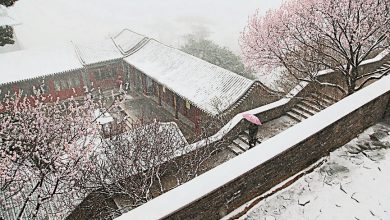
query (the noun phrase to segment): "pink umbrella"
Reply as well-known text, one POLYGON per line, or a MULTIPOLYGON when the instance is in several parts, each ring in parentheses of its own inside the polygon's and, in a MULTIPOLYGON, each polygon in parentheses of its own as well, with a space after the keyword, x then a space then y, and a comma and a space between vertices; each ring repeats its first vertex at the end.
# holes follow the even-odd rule
POLYGON ((259 118, 252 114, 247 113, 243 113, 245 114, 242 114, 243 118, 244 118, 250 122, 257 125, 261 125, 262 124, 259 118))

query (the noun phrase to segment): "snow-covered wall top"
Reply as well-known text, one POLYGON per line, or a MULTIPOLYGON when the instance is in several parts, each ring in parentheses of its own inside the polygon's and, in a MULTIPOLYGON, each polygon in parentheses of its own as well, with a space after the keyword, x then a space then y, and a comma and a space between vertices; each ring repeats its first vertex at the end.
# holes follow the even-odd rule
POLYGON ((81 62, 85 65, 87 65, 94 64, 111 60, 118 59, 122 58, 123 56, 119 50, 111 39, 108 39, 97 42, 95 42, 83 43, 81 44, 75 43, 75 48, 81 62))
POLYGON ((119 34, 112 38, 112 39, 116 45, 123 54, 127 54, 133 50, 140 42, 148 38, 144 36, 132 31, 128 29, 123 29, 119 34))
POLYGON ((313 116, 269 139, 240 155, 205 173, 182 185, 117 218, 118 220, 131 219, 146 219, 150 220, 155 219, 161 219, 202 198, 217 189, 232 181, 258 166, 313 135, 366 104, 390 91, 390 76, 386 76, 380 80, 353 94, 313 116))
POLYGON ((188 100, 199 108, 212 115, 216 115, 226 110, 240 98, 250 87, 255 82, 251 80, 212 64, 190 55, 174 48, 165 45, 154 40, 151 40, 138 51, 126 58, 125 61, 153 79, 176 93, 180 96, 188 100))
POLYGON ((83 66, 80 62, 72 45, 68 44, 64 46, 51 49, 39 49, 23 50, 0 54, 0 71, 1 69, 0 85, 3 84, 37 77, 79 69, 83 68, 83 66))

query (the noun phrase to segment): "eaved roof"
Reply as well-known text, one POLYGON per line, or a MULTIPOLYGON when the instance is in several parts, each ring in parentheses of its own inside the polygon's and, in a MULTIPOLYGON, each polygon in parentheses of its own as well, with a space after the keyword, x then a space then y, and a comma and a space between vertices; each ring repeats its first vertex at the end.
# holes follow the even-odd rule
POLYGON ((0 26, 11 26, 19 24, 18 22, 8 15, 6 7, 2 5, 0 5, 0 26))
POLYGON ((124 29, 118 34, 112 38, 113 41, 121 52, 122 54, 127 55, 128 55, 136 51, 140 48, 146 43, 148 42, 149 38, 137 33, 132 31, 128 29, 124 29))
POLYGON ((123 56, 114 43, 111 39, 107 39, 97 42, 81 43, 83 44, 75 43, 74 45, 78 56, 83 65, 87 65, 99 63, 122 58, 123 56))
POLYGON ((155 40, 151 40, 136 52, 125 59, 125 61, 153 79, 176 93, 180 96, 186 99, 202 110, 214 116, 219 114, 226 110, 238 100, 250 88, 254 81, 246 78, 183 52, 174 48, 165 45, 155 40))
POLYGON ((39 77, 52 74, 66 72, 83 68, 77 56, 73 46, 70 44, 53 49, 38 49, 22 50, 0 54, 0 71, 1 69, 0 85, 2 84, 39 77))

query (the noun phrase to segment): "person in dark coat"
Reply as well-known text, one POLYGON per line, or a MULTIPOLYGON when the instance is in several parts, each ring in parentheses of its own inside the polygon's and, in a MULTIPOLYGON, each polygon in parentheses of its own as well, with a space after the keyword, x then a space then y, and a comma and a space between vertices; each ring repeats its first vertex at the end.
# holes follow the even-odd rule
POLYGON ((256 145, 257 139, 257 135, 259 126, 253 123, 250 123, 248 130, 249 130, 248 141, 249 139, 249 149, 254 147, 256 145))

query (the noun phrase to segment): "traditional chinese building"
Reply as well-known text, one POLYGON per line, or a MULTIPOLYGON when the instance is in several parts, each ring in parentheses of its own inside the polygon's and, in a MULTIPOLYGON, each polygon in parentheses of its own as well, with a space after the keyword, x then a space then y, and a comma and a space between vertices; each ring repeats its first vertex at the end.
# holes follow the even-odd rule
POLYGON ((155 40, 125 29, 112 38, 97 42, 79 43, 72 43, 59 48, 55 48, 35 50, 24 50, 0 54, 0 67, 2 74, 0 81, 0 87, 2 91, 0 98, 6 97, 7 93, 22 92, 26 95, 35 95, 38 91, 53 98, 50 100, 61 100, 84 95, 86 91, 103 91, 117 89, 121 89, 146 96, 170 112, 177 119, 188 125, 198 132, 203 122, 212 120, 222 115, 230 115, 265 104, 273 100, 269 95, 272 91, 257 81, 251 80, 185 53, 179 50, 161 43, 155 40))

